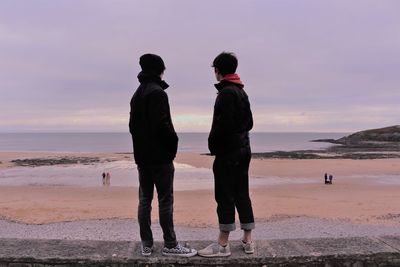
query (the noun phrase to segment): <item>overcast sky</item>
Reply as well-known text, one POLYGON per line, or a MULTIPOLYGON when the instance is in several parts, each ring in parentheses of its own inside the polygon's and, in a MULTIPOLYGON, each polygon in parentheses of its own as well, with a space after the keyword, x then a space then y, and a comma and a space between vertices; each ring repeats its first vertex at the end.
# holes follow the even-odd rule
POLYGON ((331 131, 346 132, 399 124, 400 104, 400 0, 345 0, 319 1, 295 0, 191 1, 187 0, 129 1, 9 0, 0 0, 0 132, 66 132, 128 131, 129 107, 130 99, 138 85, 136 76, 139 71, 138 58, 144 53, 156 53, 163 57, 167 68, 163 78, 170 84, 168 92, 175 129, 180 132, 201 131, 205 132, 210 129, 213 107, 216 95, 215 80, 211 64, 215 56, 223 51, 234 51, 239 59, 238 73, 242 78, 251 101, 255 122, 254 131, 331 131))

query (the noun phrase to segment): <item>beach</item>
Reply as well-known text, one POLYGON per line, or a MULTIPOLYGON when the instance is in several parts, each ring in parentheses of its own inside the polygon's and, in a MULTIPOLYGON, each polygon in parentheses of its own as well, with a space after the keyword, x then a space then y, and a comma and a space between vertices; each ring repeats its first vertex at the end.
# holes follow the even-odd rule
MULTIPOLYGON (((250 171, 250 190, 256 221, 262 224, 288 220, 295 218, 315 218, 323 220, 332 220, 342 223, 395 227, 400 227, 400 159, 360 160, 326 159, 320 160, 252 159, 250 171), (326 171, 334 175, 333 185, 324 185, 322 176, 326 171)), ((138 198, 138 186, 113 186, 113 180, 110 187, 65 185, 0 185, 0 216, 4 220, 27 224, 44 224, 86 220, 125 219, 136 221, 138 198)), ((211 172, 213 157, 194 153, 179 153, 174 164, 183 166, 182 173, 190 166, 194 170, 198 169, 205 171, 201 175, 209 176, 199 189, 194 186, 179 186, 186 179, 197 179, 194 177, 181 177, 176 181, 178 188, 175 193, 174 214, 175 224, 180 227, 197 228, 215 227, 217 222, 211 172)), ((96 153, 0 152, 0 168, 3 172, 14 169, 28 171, 40 167, 15 167, 11 160, 15 159, 71 156, 80 157, 98 157, 100 165, 109 162, 127 161, 132 167, 132 172, 136 171, 130 154, 96 153)), ((157 203, 153 202, 153 220, 157 223, 157 203)), ((177 169, 177 176, 182 176, 181 170, 177 169)), ((61 166, 65 171, 72 166, 61 166)), ((191 176, 197 174, 192 171, 186 175, 191 176)))

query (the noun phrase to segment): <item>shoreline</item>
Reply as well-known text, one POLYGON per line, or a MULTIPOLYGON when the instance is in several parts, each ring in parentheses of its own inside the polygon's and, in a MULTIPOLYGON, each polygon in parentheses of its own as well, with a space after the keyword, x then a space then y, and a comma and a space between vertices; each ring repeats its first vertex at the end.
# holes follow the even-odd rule
MULTIPOLYGON (((256 220, 261 223, 268 223, 286 218, 307 217, 347 222, 356 224, 400 227, 400 159, 353 160, 347 159, 296 160, 286 159, 252 159, 250 169, 250 184, 269 179, 276 180, 277 184, 254 185, 250 189, 256 220), (334 173, 334 185, 324 185, 322 178, 324 172, 334 173), (382 183, 387 175, 393 183, 382 183), (306 184, 300 181, 307 178, 306 184)), ((43 224, 67 221, 75 221, 105 219, 132 219, 136 218, 137 200, 137 187, 131 186, 92 187, 74 186, 30 186, 0 186, 0 218, 32 224, 43 224)), ((179 190, 175 192, 175 218, 177 226, 188 227, 215 227, 217 220, 215 211, 216 207, 212 183, 212 171, 213 157, 192 153, 179 153, 175 162, 206 170, 211 182, 208 189, 179 190)), ((26 152, 0 152, 0 172, 14 167, 8 161, 18 158, 63 157, 66 153, 26 152)), ((86 157, 98 156, 100 165, 108 160, 123 161, 133 161, 132 155, 111 153, 68 153, 69 156, 86 157)), ((153 220, 157 221, 157 204, 154 200, 153 220)), ((28 170, 33 167, 17 167, 23 170, 28 170)), ((64 166, 78 166, 76 164, 64 166)), ((196 175, 195 171, 189 175, 196 175)))
MULTIPOLYGON (((256 177, 285 177, 289 178, 304 177, 321 178, 325 172, 329 172, 337 176, 371 175, 400 175, 400 159, 396 158, 372 159, 361 160, 347 159, 299 159, 261 158, 253 157, 250 166, 249 175, 256 177)), ((135 166, 132 153, 122 153, 118 152, 114 153, 104 152, 105 153, 69 152, 0 152, 0 170, 10 168, 17 167, 11 160, 37 159, 39 163, 42 160, 59 160, 65 157, 74 159, 79 158, 86 158, 88 159, 97 158, 96 163, 104 163, 118 161, 125 161, 132 162, 132 166, 135 166)), ((198 153, 188 152, 179 152, 173 162, 189 165, 196 168, 203 168, 212 170, 214 157, 198 153)), ((55 165, 48 164, 42 166, 70 166, 82 164, 83 162, 67 164, 62 164, 62 159, 59 164, 55 165)), ((27 167, 32 169, 32 165, 27 167)))
MULTIPOLYGON (((133 161, 133 152, 57 152, 35 151, 0 151, 0 169, 16 166, 27 166, 32 167, 57 165, 101 163, 126 159, 133 161)), ((252 153, 252 161, 257 160, 312 160, 316 161, 321 160, 351 160, 364 161, 373 160, 396 159, 400 159, 400 151, 394 150, 382 151, 368 150, 364 151, 345 148, 338 149, 332 147, 325 150, 310 150, 288 151, 258 152, 252 153)), ((197 155, 201 162, 206 162, 206 165, 201 164, 201 167, 212 168, 212 162, 214 157, 207 153, 193 152, 178 152, 174 162, 182 160, 186 162, 185 156, 197 155)), ((198 167, 198 163, 195 163, 194 167, 198 167)))

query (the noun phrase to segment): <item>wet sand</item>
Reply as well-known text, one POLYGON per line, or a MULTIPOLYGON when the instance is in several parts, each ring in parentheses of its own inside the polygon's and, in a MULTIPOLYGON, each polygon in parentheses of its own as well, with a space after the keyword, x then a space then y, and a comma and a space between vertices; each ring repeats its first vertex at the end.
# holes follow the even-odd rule
MULTIPOLYGON (((400 226, 400 159, 368 160, 267 160, 257 159, 252 161, 250 174, 258 179, 273 177, 277 179, 286 179, 286 183, 266 186, 252 187, 251 193, 256 221, 263 223, 290 219, 300 216, 364 224, 394 226, 400 226), (323 184, 322 174, 327 171, 335 175, 333 186, 323 184), (380 183, 379 178, 390 175, 393 183, 380 183), (303 184, 293 183, 300 177, 309 179, 313 182, 303 184)), ((137 210, 137 187, 88 187, 66 186, 0 186, 0 218, 26 223, 41 224, 56 222, 96 219, 135 219, 137 210)), ((183 227, 209 227, 217 225, 213 188, 207 190, 176 191, 175 195, 174 216, 176 224, 183 227)), ((211 168, 213 157, 181 152, 175 161, 203 168, 211 168)), ((11 168, 10 159, 55 156, 48 153, 8 153, 0 152, 1 168, 11 168)), ((88 156, 96 155, 102 158, 126 159, 127 154, 84 154, 88 156)), ((154 201, 153 218, 157 222, 157 205, 154 201)), ((85 156, 75 152, 73 155, 85 156)))

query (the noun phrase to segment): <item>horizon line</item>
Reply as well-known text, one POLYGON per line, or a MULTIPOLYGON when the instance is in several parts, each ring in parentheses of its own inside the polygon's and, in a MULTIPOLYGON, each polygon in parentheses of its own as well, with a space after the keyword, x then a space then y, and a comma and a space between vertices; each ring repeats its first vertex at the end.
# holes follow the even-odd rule
MULTIPOLYGON (((38 132, 30 131, 19 131, 1 132, 0 130, 0 134, 102 134, 123 133, 130 134, 129 132, 125 131, 64 131, 66 132, 58 131, 36 131, 38 132)), ((255 133, 351 133, 356 131, 253 131, 249 133, 255 133)), ((208 131, 189 132, 183 131, 181 132, 175 132, 178 134, 207 134, 210 132, 208 131)))

